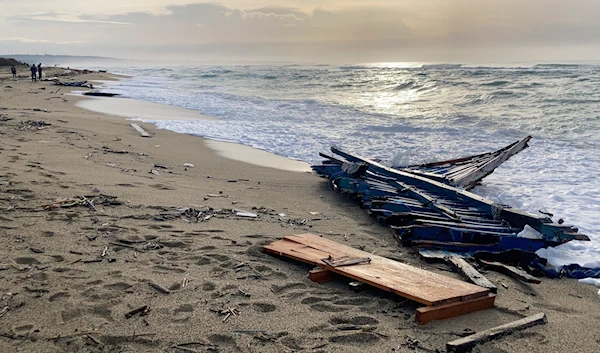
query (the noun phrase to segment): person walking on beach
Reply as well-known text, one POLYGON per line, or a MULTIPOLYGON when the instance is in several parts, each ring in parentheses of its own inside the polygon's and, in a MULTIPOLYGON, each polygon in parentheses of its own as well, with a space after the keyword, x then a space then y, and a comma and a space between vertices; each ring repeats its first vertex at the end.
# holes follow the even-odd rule
POLYGON ((32 64, 31 69, 30 67, 31 72, 32 82, 36 82, 37 70, 37 68, 35 64, 32 64))
POLYGON ((16 78, 16 69, 14 65, 11 67, 11 72, 13 76, 13 78, 16 78))
POLYGON ((37 67, 39 80, 41 81, 42 79, 42 65, 40 62, 37 67))

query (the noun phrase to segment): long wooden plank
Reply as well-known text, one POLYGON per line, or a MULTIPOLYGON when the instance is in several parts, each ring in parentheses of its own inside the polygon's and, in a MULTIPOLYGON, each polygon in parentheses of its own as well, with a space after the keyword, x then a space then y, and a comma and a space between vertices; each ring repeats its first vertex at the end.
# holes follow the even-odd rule
POLYGON ((416 314, 416 321, 420 324, 425 324, 434 320, 441 320, 458 316, 494 307, 495 295, 491 294, 490 295, 465 301, 458 302, 435 306, 430 306, 418 308, 416 314))
POLYGON ((286 237, 282 240, 270 244, 264 247, 266 251, 290 257, 305 262, 322 267, 328 270, 397 294, 426 305, 438 305, 486 296, 490 290, 461 281, 427 271, 395 261, 352 248, 312 234, 303 234, 286 237), (351 266, 337 267, 328 266, 321 260, 330 256, 336 258, 344 256, 353 257, 367 257, 371 258, 371 263, 351 266))
POLYGON ((479 261, 488 267, 504 273, 510 276, 521 280, 529 283, 533 283, 537 284, 541 283, 541 280, 516 267, 504 264, 498 262, 482 260, 480 259, 479 261))
POLYGON ((543 313, 539 313, 516 321, 489 329, 472 335, 449 342, 446 345, 448 352, 452 352, 461 353, 470 351, 476 344, 499 338, 512 332, 533 326, 547 323, 547 316, 543 313))
POLYGON ((139 132, 142 137, 151 137, 151 135, 147 132, 140 126, 139 125, 134 123, 130 123, 130 126, 134 128, 135 130, 139 132))

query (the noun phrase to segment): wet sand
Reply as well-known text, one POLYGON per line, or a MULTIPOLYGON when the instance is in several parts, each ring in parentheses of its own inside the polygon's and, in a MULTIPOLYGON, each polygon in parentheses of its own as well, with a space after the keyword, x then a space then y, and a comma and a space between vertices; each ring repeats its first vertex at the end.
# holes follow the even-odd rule
MULTIPOLYGON (((0 70, 0 94, 0 352, 424 352, 445 351, 445 343, 471 331, 479 331, 540 312, 548 314, 547 323, 477 347, 480 352, 595 352, 600 342, 598 298, 595 288, 570 279, 544 280, 539 285, 527 284, 492 271, 485 274, 499 289, 495 308, 421 326, 414 322, 415 303, 372 288, 356 294, 348 289, 347 278, 321 284, 312 283, 306 276, 311 266, 262 253, 260 246, 287 235, 311 232, 360 249, 459 279, 446 265, 426 264, 409 249, 400 247, 388 230, 366 215, 353 201, 329 191, 325 181, 309 173, 270 168, 225 158, 208 147, 205 139, 156 129, 151 124, 141 124, 153 137, 143 139, 123 117, 85 110, 77 106, 84 98, 65 94, 50 82, 32 83, 24 76, 14 81, 5 69, 0 70), (236 210, 257 213, 257 218, 236 217, 236 210), (147 307, 132 315, 131 310, 147 307)), ((77 80, 106 80, 112 77, 107 74, 80 75, 77 80)), ((167 115, 178 114, 163 106, 167 115)))

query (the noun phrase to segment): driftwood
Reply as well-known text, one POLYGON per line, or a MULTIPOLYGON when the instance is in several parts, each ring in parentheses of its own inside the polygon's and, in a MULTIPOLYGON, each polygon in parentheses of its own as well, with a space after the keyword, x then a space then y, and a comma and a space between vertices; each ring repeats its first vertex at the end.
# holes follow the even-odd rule
POLYGON ((147 315, 150 309, 149 309, 148 305, 145 305, 134 309, 130 311, 125 314, 125 318, 128 319, 139 313, 141 317, 147 315))
POLYGON ((519 279, 525 282, 538 284, 541 283, 541 280, 516 267, 492 261, 478 260, 486 266, 515 278, 519 279))
POLYGON ((149 281, 148 284, 155 289, 165 294, 169 294, 172 292, 166 288, 158 284, 151 281, 149 281))
POLYGON ((119 96, 120 94, 115 93, 97 92, 86 92, 82 95, 91 96, 106 97, 110 97, 119 96))
POLYGON ((547 323, 547 316, 543 313, 538 313, 510 323, 492 328, 466 337, 449 342, 446 345, 448 352, 455 352, 459 353, 464 352, 468 352, 477 344, 496 339, 511 333, 515 331, 520 330, 537 325, 547 323))
POLYGON ((478 271, 459 255, 448 252, 447 251, 437 250, 419 249, 418 251, 420 256, 427 261, 431 262, 435 261, 448 263, 466 277, 471 282, 477 285, 485 288, 489 288, 492 293, 497 293, 497 287, 483 275, 478 271))
POLYGON ((65 102, 68 102, 68 100, 62 97, 59 97, 58 96, 54 97, 46 98, 46 100, 57 99, 62 99, 64 103, 65 102))
POLYGON ((489 288, 492 293, 497 293, 497 287, 490 281, 460 256, 453 254, 446 259, 450 263, 473 283, 477 285, 485 288, 489 288))
POLYGON ((140 126, 138 124, 130 123, 130 126, 134 128, 135 130, 139 132, 142 137, 151 137, 151 135, 147 132, 140 126))

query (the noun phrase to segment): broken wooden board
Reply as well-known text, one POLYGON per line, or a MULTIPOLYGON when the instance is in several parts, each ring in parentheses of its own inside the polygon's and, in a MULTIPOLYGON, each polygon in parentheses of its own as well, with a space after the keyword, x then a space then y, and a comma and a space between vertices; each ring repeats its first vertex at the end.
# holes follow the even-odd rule
POLYGON ((469 281, 481 287, 488 288, 493 293, 497 293, 497 287, 490 281, 466 261, 458 255, 452 254, 454 255, 449 256, 447 260, 449 262, 466 277, 470 280, 469 281))
POLYGON ((434 250, 419 248, 418 252, 421 257, 427 261, 431 262, 436 261, 440 262, 442 261, 450 264, 457 270, 463 274, 470 282, 482 287, 487 288, 493 293, 497 293, 497 287, 482 274, 472 266, 460 255, 442 250, 434 250))
MULTIPOLYGON (((475 310, 479 310, 492 307, 495 297, 488 297, 489 290, 478 286, 421 269, 379 256, 368 253, 312 234, 287 236, 283 239, 264 246, 265 250, 271 253, 288 257, 323 268, 327 270, 402 296, 428 306, 438 306, 453 303, 462 307, 454 316, 471 311, 465 309, 471 306, 476 306, 475 310), (355 258, 370 258, 371 262, 347 266, 333 267, 321 261, 330 257, 335 259, 344 257, 355 258), (471 300, 477 298, 483 298, 475 305, 471 300)), ((423 323, 440 318, 447 318, 447 312, 433 311, 431 315, 424 315, 419 323, 423 323)))
POLYGON ((540 324, 545 324, 547 321, 547 316, 543 313, 538 313, 510 323, 492 328, 472 335, 449 342, 446 345, 448 352, 457 352, 455 353, 469 352, 476 344, 481 343, 495 339, 511 333, 517 330, 523 329, 540 324))
POLYGON ((491 308, 494 304, 496 295, 492 294, 488 294, 487 296, 475 298, 470 300, 435 306, 429 306, 418 308, 416 312, 416 320, 418 323, 423 324, 436 320, 441 320, 458 316, 489 308, 491 308))
POLYGON ((510 276, 521 280, 525 282, 538 284, 541 283, 541 280, 516 267, 492 261, 478 260, 486 266, 506 274, 510 276))
POLYGON ((140 126, 138 124, 130 123, 131 128, 132 127, 139 132, 142 137, 151 137, 151 135, 147 132, 140 126))

